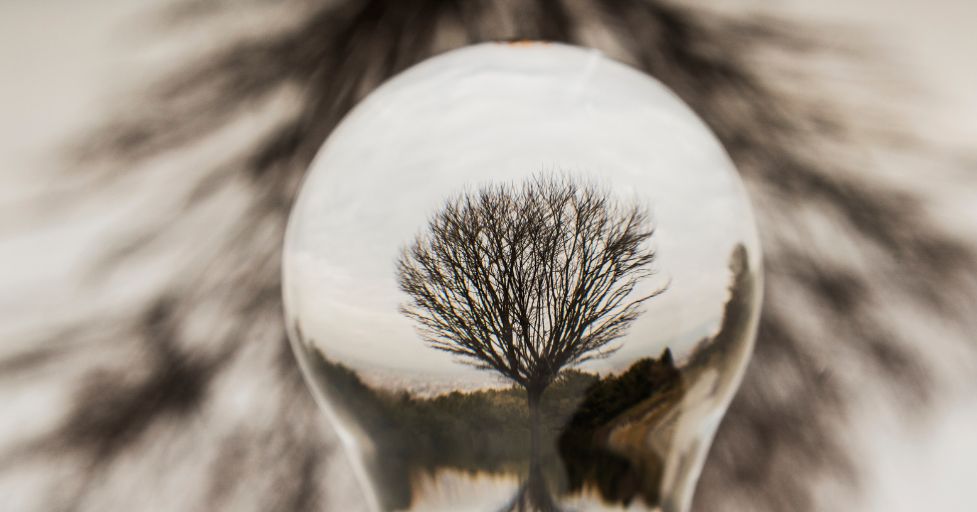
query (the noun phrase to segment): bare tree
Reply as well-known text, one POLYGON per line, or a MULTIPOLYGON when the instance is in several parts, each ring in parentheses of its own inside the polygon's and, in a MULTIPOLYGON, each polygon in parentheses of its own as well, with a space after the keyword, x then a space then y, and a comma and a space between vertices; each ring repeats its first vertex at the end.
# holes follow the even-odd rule
POLYGON ((533 449, 538 441, 538 406, 542 393, 565 367, 606 356, 618 348, 611 343, 621 337, 640 313, 640 304, 664 290, 632 298, 636 285, 653 271, 649 268, 656 255, 647 244, 654 231, 643 207, 616 202, 595 185, 580 185, 569 177, 537 176, 520 185, 494 184, 451 198, 431 218, 428 226, 402 253, 397 263, 399 286, 412 299, 400 310, 418 323, 423 336, 432 347, 456 355, 474 366, 494 370, 525 388, 533 420, 533 449))

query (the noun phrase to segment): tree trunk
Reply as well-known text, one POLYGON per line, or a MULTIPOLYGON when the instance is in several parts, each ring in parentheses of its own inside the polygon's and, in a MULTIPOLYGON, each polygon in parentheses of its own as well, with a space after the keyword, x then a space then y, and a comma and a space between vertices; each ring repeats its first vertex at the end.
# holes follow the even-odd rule
POLYGON ((531 386, 527 388, 527 395, 528 407, 530 412, 531 444, 531 464, 539 464, 541 452, 540 446, 541 442, 541 430, 539 409, 541 397, 543 389, 541 386, 531 386))
POLYGON ((527 386, 527 402, 530 413, 531 447, 528 479, 521 489, 518 500, 519 506, 518 510, 525 510, 535 512, 555 512, 559 510, 554 501, 544 476, 542 468, 542 422, 540 412, 542 395, 548 384, 527 386), (524 504, 527 508, 523 508, 524 504))

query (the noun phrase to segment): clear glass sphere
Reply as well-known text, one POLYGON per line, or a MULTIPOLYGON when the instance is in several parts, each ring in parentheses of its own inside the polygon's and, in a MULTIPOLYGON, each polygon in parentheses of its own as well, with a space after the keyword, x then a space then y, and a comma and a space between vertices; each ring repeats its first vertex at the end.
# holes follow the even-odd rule
POLYGON ((685 104, 656 80, 591 50, 550 43, 501 43, 471 46, 429 59, 382 85, 343 119, 316 156, 290 217, 283 260, 284 299, 291 340, 307 381, 341 438, 371 510, 687 510, 709 444, 744 370, 753 343, 761 292, 757 233, 746 195, 732 163, 712 133, 685 104))

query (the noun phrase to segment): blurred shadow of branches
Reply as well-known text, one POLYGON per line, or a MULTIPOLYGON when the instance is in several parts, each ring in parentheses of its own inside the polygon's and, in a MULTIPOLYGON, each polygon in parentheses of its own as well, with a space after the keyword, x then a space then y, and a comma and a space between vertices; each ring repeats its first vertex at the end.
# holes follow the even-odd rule
MULTIPOLYGON (((107 250, 95 275, 158 250, 160 245, 205 235, 209 243, 186 249, 174 279, 129 317, 95 317, 51 338, 95 339, 89 343, 130 344, 140 354, 128 369, 93 367, 83 375, 62 427, 35 445, 68 449, 31 451, 55 458, 70 454, 79 466, 105 470, 162 424, 176 432, 195 422, 221 421, 203 412, 219 378, 233 364, 270 375, 278 384, 267 390, 268 420, 253 436, 261 448, 245 433, 218 439, 217 460, 209 465, 208 506, 219 506, 231 487, 245 485, 248 468, 227 461, 257 461, 280 481, 298 482, 264 491, 261 502, 274 509, 313 510, 322 504, 324 455, 327 442, 314 426, 316 413, 298 376, 280 326, 279 254, 287 213, 308 163, 344 114, 385 79, 430 56, 462 45, 491 40, 542 39, 595 47, 658 78, 682 97, 719 136, 748 184, 761 229, 767 265, 766 300, 754 362, 720 431, 699 490, 696 510, 731 510, 730 496, 740 496, 741 509, 806 512, 816 507, 811 482, 823 476, 857 485, 857 464, 846 454, 840 438, 852 385, 829 370, 836 357, 853 357, 904 401, 923 406, 932 392, 926 364, 909 338, 872 312, 892 294, 926 314, 958 322, 960 298, 975 271, 975 252, 928 217, 921 198, 865 174, 834 149, 855 143, 828 99, 812 105, 771 86, 773 78, 752 55, 773 47, 801 60, 823 50, 816 33, 778 19, 745 20, 661 1, 540 0, 517 2, 446 0, 339 0, 301 8, 302 20, 271 34, 233 38, 221 49, 193 61, 149 90, 135 105, 86 136, 77 155, 82 168, 108 168, 85 187, 100 187, 140 172, 145 161, 195 145, 283 91, 290 91, 296 105, 243 152, 229 154, 220 165, 190 169, 193 184, 176 208, 107 250), (186 220, 231 192, 244 206, 226 230, 215 233, 186 220), (858 250, 837 258, 805 224, 809 211, 832 226, 836 247, 853 246, 858 250), (815 315, 833 336, 807 336, 795 320, 796 315, 815 315), (192 334, 204 310, 207 336, 192 334), (789 307, 798 299, 809 311, 789 307)), ((50 497, 54 508, 81 508, 97 477, 86 476, 50 497)), ((24 368, 67 363, 46 347, 0 364, 24 368)), ((170 13, 172 23, 182 23, 202 4, 188 1, 185 13, 170 13)), ((213 437, 195 430, 190 445, 213 437)))

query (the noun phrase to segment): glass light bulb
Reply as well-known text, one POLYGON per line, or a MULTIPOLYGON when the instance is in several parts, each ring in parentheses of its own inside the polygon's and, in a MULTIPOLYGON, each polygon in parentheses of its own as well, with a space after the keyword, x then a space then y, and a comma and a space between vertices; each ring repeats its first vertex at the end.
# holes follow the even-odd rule
POLYGON ((550 43, 503 43, 472 46, 431 58, 383 84, 345 117, 316 156, 290 217, 283 260, 283 288, 290 339, 309 385, 341 438, 370 510, 687 510, 710 441, 741 378, 754 338, 761 293, 761 267, 756 230, 746 195, 732 163, 712 133, 683 102, 653 78, 591 50, 550 43))

